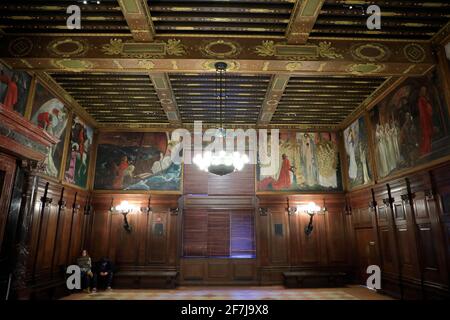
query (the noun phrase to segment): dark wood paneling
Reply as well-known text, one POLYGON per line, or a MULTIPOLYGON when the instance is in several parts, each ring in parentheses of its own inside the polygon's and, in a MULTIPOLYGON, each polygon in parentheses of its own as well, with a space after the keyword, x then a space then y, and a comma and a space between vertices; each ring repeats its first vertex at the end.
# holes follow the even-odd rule
POLYGON ((332 193, 328 194, 317 194, 291 195, 283 197, 279 195, 259 195, 259 208, 268 209, 262 214, 257 214, 257 254, 260 266, 260 283, 265 284, 280 284, 282 280, 282 272, 297 269, 307 269, 328 268, 344 270, 351 273, 351 259, 352 254, 346 230, 345 201, 344 195, 340 193, 332 193), (322 206, 326 206, 328 213, 315 215, 313 221, 314 230, 309 236, 305 234, 305 228, 309 222, 309 215, 302 213, 289 215, 287 210, 288 204, 289 197, 289 206, 293 207, 306 202, 313 201, 322 206), (282 228, 283 234, 279 232, 282 228))
POLYGON ((90 246, 91 254, 94 260, 106 256, 110 258, 119 270, 140 267, 155 268, 159 269, 176 268, 179 254, 178 249, 179 234, 178 227, 178 221, 181 216, 170 209, 178 207, 178 195, 151 195, 151 212, 142 212, 139 208, 148 207, 149 194, 107 194, 99 193, 92 196, 93 212, 92 236, 90 240, 90 246), (123 215, 110 210, 111 206, 115 206, 125 199, 136 207, 136 211, 128 214, 127 218, 132 232, 127 232, 123 227, 123 215))
POLYGON ((14 180, 16 166, 16 162, 14 158, 8 156, 0 153, 0 172, 1 176, 0 181, 0 249, 2 246, 6 224, 9 208, 14 180))
POLYGON ((374 260, 374 264, 381 265, 383 277, 382 286, 386 293, 407 299, 424 298, 428 299, 448 297, 449 279, 449 220, 448 205, 446 209, 446 199, 450 191, 450 166, 448 163, 431 169, 419 172, 378 185, 373 186, 376 211, 365 206, 364 202, 372 200, 365 199, 364 194, 371 194, 370 188, 349 193, 352 210, 352 223, 355 235, 358 255, 357 268, 363 281, 366 276, 362 272, 368 258, 366 242, 376 241, 375 252, 379 249, 379 261, 374 260), (376 219, 368 219, 371 214, 376 215, 376 219))
POLYGON ((256 259, 231 259, 209 258, 183 258, 181 261, 181 284, 192 284, 215 285, 234 284, 232 285, 247 284, 256 284, 257 266, 256 259))

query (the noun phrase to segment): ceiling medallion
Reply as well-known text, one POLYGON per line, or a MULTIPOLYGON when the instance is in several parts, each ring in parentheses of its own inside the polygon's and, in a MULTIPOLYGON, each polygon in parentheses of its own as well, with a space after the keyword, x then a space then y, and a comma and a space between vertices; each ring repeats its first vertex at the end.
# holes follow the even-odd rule
POLYGON ((20 37, 13 40, 9 43, 8 50, 11 54, 12 55, 16 57, 22 57, 28 55, 31 51, 33 47, 33 42, 29 39, 24 37, 20 37))
POLYGON ((65 57, 69 57, 78 55, 82 55, 87 52, 88 46, 82 41, 78 40, 74 40, 70 38, 65 39, 54 40, 47 45, 47 50, 51 53, 56 54, 54 55, 65 57))
POLYGON ((413 43, 406 45, 403 49, 403 51, 405 56, 410 62, 419 63, 425 60, 426 56, 426 53, 423 47, 418 44, 413 43))
POLYGON ((52 63, 55 67, 69 71, 76 72, 81 72, 90 69, 92 69, 94 65, 92 62, 84 60, 70 59, 60 59, 58 60, 52 60, 52 63))
MULTIPOLYGON (((215 71, 216 69, 215 64, 221 61, 213 60, 208 60, 202 63, 202 67, 204 70, 211 71, 215 71)), ((225 60, 227 61, 223 61, 227 64, 227 71, 236 71, 240 69, 240 64, 238 61, 232 60, 225 60)))
POLYGON ((348 67, 347 70, 349 72, 356 75, 363 75, 377 73, 383 70, 384 70, 385 66, 381 64, 369 63, 365 63, 367 64, 353 64, 348 67))
POLYGON ((204 43, 200 48, 200 50, 204 56, 210 57, 221 58, 229 58, 236 57, 241 51, 241 47, 236 42, 221 40, 215 40, 217 41, 212 41, 204 43))
POLYGON ((375 43, 370 43, 368 44, 358 44, 352 47, 351 50, 352 55, 355 59, 372 62, 380 61, 388 59, 391 53, 387 47, 381 44, 375 43))

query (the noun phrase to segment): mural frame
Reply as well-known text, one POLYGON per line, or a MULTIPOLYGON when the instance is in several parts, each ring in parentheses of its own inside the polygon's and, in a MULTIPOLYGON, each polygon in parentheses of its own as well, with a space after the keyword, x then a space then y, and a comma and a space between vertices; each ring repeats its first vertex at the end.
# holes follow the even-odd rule
MULTIPOLYGON (((336 143, 337 147, 339 164, 340 170, 339 170, 341 186, 340 190, 258 190, 258 185, 257 164, 254 165, 254 191, 256 196, 261 195, 270 195, 277 196, 275 195, 284 196, 297 195, 326 194, 344 194, 346 190, 346 184, 344 172, 344 163, 346 163, 342 161, 342 150, 343 144, 342 135, 343 137, 342 131, 338 130, 334 130, 324 131, 319 129, 317 130, 307 130, 307 131, 299 129, 287 129, 279 128, 279 134, 286 133, 296 133, 300 132, 313 133, 334 133, 336 136, 336 143)), ((274 129, 278 128, 268 127, 267 130, 274 129)), ((339 183, 339 177, 337 177, 338 181, 339 183)))
MULTIPOLYGON (((376 146, 373 134, 373 125, 370 119, 367 123, 369 134, 369 142, 372 155, 372 160, 373 180, 374 184, 384 183, 396 179, 430 168, 437 166, 450 160, 450 154, 433 160, 426 163, 416 165, 412 167, 401 169, 380 179, 378 172, 378 166, 373 154, 375 151, 376 146)), ((450 72, 449 68, 450 64, 446 61, 445 54, 443 47, 441 45, 438 56, 438 63, 434 66, 428 69, 424 74, 425 75, 434 70, 439 74, 442 80, 442 85, 445 89, 444 98, 450 116, 450 84, 449 82, 450 72)), ((408 80, 408 77, 400 77, 398 81, 381 95, 369 104, 364 113, 364 116, 370 118, 370 112, 378 103, 389 95, 393 91, 402 85, 406 81, 408 80)), ((358 188, 361 189, 368 188, 365 185, 364 188, 358 188)), ((354 191, 359 189, 350 189, 354 191)))
POLYGON ((90 162, 88 189, 94 194, 134 194, 157 195, 183 195, 184 189, 184 164, 181 165, 180 180, 180 186, 179 190, 126 190, 104 189, 96 189, 95 184, 96 166, 98 153, 99 137, 102 133, 110 133, 114 132, 121 133, 150 133, 165 132, 170 134, 176 129, 172 128, 164 130, 163 128, 132 128, 134 129, 126 128, 95 128, 94 131, 93 146, 92 144, 93 152, 90 162))
POLYGON ((344 172, 343 175, 343 179, 345 182, 345 191, 355 191, 365 189, 370 187, 376 184, 376 179, 379 177, 374 173, 375 164, 375 160, 373 152, 372 135, 369 116, 368 112, 363 112, 362 114, 351 122, 350 125, 345 127, 342 131, 342 135, 341 139, 342 143, 342 152, 345 156, 345 159, 341 160, 345 163, 342 167, 344 172), (346 151, 344 139, 346 138, 344 133, 347 128, 355 122, 361 120, 359 119, 363 119, 367 136, 367 141, 368 151, 367 157, 368 167, 371 171, 371 178, 368 183, 352 187, 350 185, 350 179, 348 173, 349 168, 349 164, 346 151))

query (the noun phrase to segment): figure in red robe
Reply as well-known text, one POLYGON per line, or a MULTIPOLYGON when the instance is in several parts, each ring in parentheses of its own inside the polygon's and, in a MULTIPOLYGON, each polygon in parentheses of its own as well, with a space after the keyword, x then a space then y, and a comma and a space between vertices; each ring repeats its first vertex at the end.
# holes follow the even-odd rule
POLYGON ((55 108, 56 109, 53 109, 51 113, 49 112, 43 112, 41 113, 37 116, 38 126, 48 131, 48 128, 52 126, 53 116, 58 117, 59 113, 59 110, 55 108))
POLYGON ((420 94, 418 102, 418 106, 420 118, 421 135, 420 148, 420 155, 422 156, 430 153, 432 148, 433 125, 432 116, 433 111, 432 106, 429 101, 427 92, 427 88, 423 86, 420 90, 420 94))
POLYGON ((12 78, 11 78, 4 74, 3 69, 0 74, 0 82, 6 83, 7 87, 7 91, 3 102, 2 103, 5 108, 10 110, 14 110, 14 107, 18 101, 18 89, 17 84, 18 78, 17 80, 17 75, 13 75, 12 78))
POLYGON ((119 165, 118 166, 114 164, 115 177, 114 178, 112 186, 114 190, 119 190, 123 189, 123 182, 125 174, 125 171, 129 166, 128 160, 127 156, 123 156, 119 165))
POLYGON ((282 164, 280 170, 278 179, 276 181, 274 178, 270 177, 263 179, 260 183, 260 190, 265 190, 271 185, 273 190, 283 190, 287 189, 291 187, 291 180, 290 173, 293 169, 288 158, 287 158, 286 154, 282 154, 282 164))

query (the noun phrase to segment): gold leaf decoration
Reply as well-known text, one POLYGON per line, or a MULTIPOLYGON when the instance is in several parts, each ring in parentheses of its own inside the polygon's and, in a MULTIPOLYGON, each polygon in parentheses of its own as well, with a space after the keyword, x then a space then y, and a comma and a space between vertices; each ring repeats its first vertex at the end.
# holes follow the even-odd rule
POLYGON ((102 46, 102 50, 105 54, 110 55, 117 55, 122 53, 123 47, 124 43, 123 45, 122 39, 111 39, 109 44, 102 46))
POLYGON ((154 68, 154 63, 152 61, 148 60, 139 60, 138 63, 139 66, 145 69, 150 70, 154 68))
POLYGON ((274 56, 275 54, 275 45, 274 41, 267 40, 262 42, 262 45, 256 46, 255 51, 259 56, 274 56))
POLYGON ((319 53, 320 57, 324 58, 335 59, 343 59, 343 55, 338 53, 337 52, 335 48, 333 47, 332 46, 331 42, 325 42, 325 41, 319 43, 319 53))
POLYGON ((173 39, 169 39, 166 44, 166 50, 168 55, 180 56, 186 54, 186 50, 184 45, 181 44, 181 40, 173 39))

